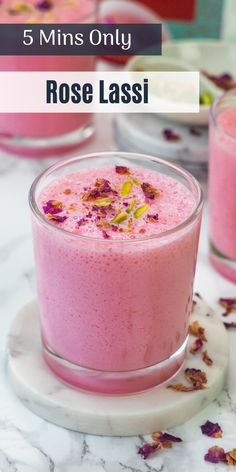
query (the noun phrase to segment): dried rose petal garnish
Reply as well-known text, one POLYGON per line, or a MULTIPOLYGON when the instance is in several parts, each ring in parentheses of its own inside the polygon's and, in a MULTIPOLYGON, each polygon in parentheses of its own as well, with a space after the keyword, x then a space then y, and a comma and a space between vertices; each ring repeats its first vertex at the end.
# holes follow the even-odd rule
POLYGON ((146 459, 152 454, 156 451, 162 449, 167 449, 172 448, 172 443, 182 442, 182 439, 178 437, 172 435, 168 433, 157 432, 152 434, 152 438, 154 442, 145 444, 141 447, 139 449, 137 454, 141 454, 144 459, 146 459))
POLYGON ((189 133, 194 136, 199 137, 203 134, 202 133, 199 129, 194 127, 190 127, 189 129, 189 133))
POLYGON ((205 461, 212 462, 210 463, 215 463, 226 462, 226 454, 223 448, 222 448, 218 446, 212 446, 205 455, 204 457, 205 461))
POLYGON ((204 328, 200 326, 199 322, 197 320, 195 321, 189 325, 189 334, 190 334, 196 337, 201 339, 202 341, 207 342, 207 340, 205 336, 205 330, 204 328))
POLYGON ((222 430, 219 424, 218 423, 214 423, 210 421, 206 421, 206 423, 200 426, 202 433, 203 434, 209 436, 209 437, 220 438, 222 437, 222 430))
POLYGON ((192 343, 192 344, 190 348, 190 353, 194 355, 202 348, 203 344, 203 343, 202 339, 198 338, 192 343))
POLYGON ((115 169, 117 174, 124 175, 129 175, 130 173, 130 171, 128 167, 122 166, 116 166, 115 169))
POLYGON ((146 217, 149 222, 157 222, 159 219, 159 215, 157 214, 148 214, 146 217))
POLYGON ((55 222, 59 223, 63 223, 68 217, 66 216, 62 216, 49 214, 47 215, 49 220, 55 222))
POLYGON ((161 449, 161 443, 155 442, 151 443, 147 443, 142 446, 138 449, 138 454, 139 454, 144 458, 142 459, 146 459, 152 454, 158 450, 161 449))
POLYGON ((203 353, 202 351, 202 359, 205 364, 209 366, 212 366, 213 362, 213 361, 209 356, 207 351, 206 349, 203 353))
POLYGON ((223 315, 223 316, 227 316, 229 314, 234 311, 236 311, 236 297, 232 297, 234 298, 221 298, 219 299, 219 303, 226 311, 223 315))
POLYGON ((236 464, 236 448, 234 448, 234 449, 226 453, 226 457, 227 465, 231 465, 235 466, 236 464))
POLYGON ((154 200, 156 196, 158 196, 160 195, 160 191, 155 188, 155 187, 150 184, 146 182, 143 182, 141 185, 142 190, 146 198, 149 199, 154 200))
POLYGON ((200 370, 200 369, 191 368, 187 368, 186 370, 185 368, 185 376, 186 380, 187 380, 195 386, 202 385, 207 383, 207 377, 205 372, 200 370))
POLYGON ((182 442, 182 439, 179 437, 177 437, 168 433, 156 432, 152 434, 152 439, 153 439, 162 443, 167 441, 174 442, 182 442))
POLYGON ((175 391, 182 392, 191 392, 204 389, 205 387, 201 384, 194 386, 187 386, 183 384, 170 384, 166 387, 169 389, 171 389, 175 391))
POLYGON ((62 206, 62 202, 61 202, 57 200, 48 200, 44 206, 43 205, 43 210, 45 214, 49 214, 54 215, 59 213, 63 211, 62 206))
POLYGON ((47 11, 51 9, 52 9, 53 5, 51 0, 40 0, 42 1, 38 1, 35 6, 37 8, 40 10, 47 11))
POLYGON ((235 329, 236 327, 236 322, 224 322, 224 327, 225 325, 226 329, 235 329))
POLYGON ((179 141, 181 139, 180 135, 175 132, 172 129, 168 128, 167 128, 162 131, 162 133, 164 138, 168 141, 179 141))

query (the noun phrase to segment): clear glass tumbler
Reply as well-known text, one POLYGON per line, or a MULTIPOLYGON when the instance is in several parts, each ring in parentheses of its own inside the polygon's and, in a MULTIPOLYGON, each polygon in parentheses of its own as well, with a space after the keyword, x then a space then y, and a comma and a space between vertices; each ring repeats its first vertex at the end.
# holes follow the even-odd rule
POLYGON ((197 181, 185 170, 157 158, 135 154, 113 152, 77 157, 57 163, 39 176, 33 184, 30 193, 30 203, 33 220, 33 229, 43 350, 46 362, 58 377, 70 385, 93 391, 117 394, 139 391, 158 385, 173 376, 183 364, 188 334, 188 323, 192 305, 192 296, 202 209, 202 193, 197 181), (171 177, 187 187, 194 199, 194 210, 183 223, 159 235, 137 239, 101 239, 97 237, 74 234, 52 224, 39 210, 39 198, 42 191, 52 182, 67 174, 72 174, 82 169, 121 166, 132 168, 149 169, 171 177))
POLYGON ((209 210, 210 232, 210 259, 215 268, 224 276, 236 284, 236 89, 226 93, 213 103, 210 114, 210 129, 209 152, 210 163, 209 180, 209 210))
MULTIPOLYGON (((65 154, 79 146, 83 141, 91 136, 94 130, 92 113, 76 113, 45 113, 0 113, 0 147, 16 154, 31 157, 44 157, 61 154, 65 154)), ((61 0, 40 1, 28 0, 25 10, 20 8, 20 2, 16 3, 11 9, 7 0, 2 1, 0 11, 0 23, 27 23, 30 30, 30 23, 94 23, 97 18, 97 10, 98 0, 75 0, 66 2, 61 0), (46 8, 48 4, 50 8, 46 8)), ((1 56, 0 71, 93 71, 95 67, 95 56, 1 56)))

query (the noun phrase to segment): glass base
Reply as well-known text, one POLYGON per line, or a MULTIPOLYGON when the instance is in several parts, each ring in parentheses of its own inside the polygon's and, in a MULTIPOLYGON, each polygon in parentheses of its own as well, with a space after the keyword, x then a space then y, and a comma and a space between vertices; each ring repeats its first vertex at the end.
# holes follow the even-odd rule
POLYGON ((76 388, 97 393, 113 394, 115 395, 135 393, 157 386, 168 380, 178 372, 182 366, 185 358, 186 349, 188 340, 188 335, 184 342, 178 350, 173 355, 159 363, 145 368, 131 371, 117 371, 111 372, 94 370, 74 364, 62 358, 45 346, 43 352, 45 361, 57 377, 64 382, 69 385, 76 388))
POLYGON ((210 248, 209 246, 210 251, 209 258, 211 263, 218 272, 224 277, 234 283, 236 283, 236 260, 231 259, 226 256, 217 249, 214 244, 210 241, 210 248))
POLYGON ((77 149, 84 141, 89 139, 94 133, 94 123, 89 123, 84 126, 65 134, 55 136, 48 138, 31 138, 16 136, 0 136, 0 148, 12 154, 24 157, 42 157, 42 158, 63 156, 77 149))

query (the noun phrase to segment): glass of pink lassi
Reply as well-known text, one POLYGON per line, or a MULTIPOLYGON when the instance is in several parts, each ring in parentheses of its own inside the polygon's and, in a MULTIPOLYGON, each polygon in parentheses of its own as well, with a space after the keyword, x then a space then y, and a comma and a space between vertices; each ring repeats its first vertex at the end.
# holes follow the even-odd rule
MULTIPOLYGON (((37 113, 33 114, 25 113, 0 113, 0 143, 1 147, 20 155, 29 156, 45 156, 68 152, 72 149, 77 148, 79 144, 92 135, 93 131, 93 118, 91 114, 73 113, 66 114, 52 113, 47 114, 37 113)), ((97 0, 25 0, 21 1, 11 0, 1 0, 0 5, 0 23, 27 23, 30 29, 30 23, 38 23, 42 24, 51 23, 93 23, 96 19, 96 10, 97 0)), ((0 65, 0 71, 91 71, 95 69, 95 58, 91 56, 1 56, 0 65)))
POLYGON ((177 372, 184 360, 188 333, 188 321, 192 306, 192 295, 202 208, 202 194, 198 183, 187 171, 157 158, 127 153, 109 152, 73 158, 56 164, 40 175, 33 184, 30 193, 30 203, 33 220, 33 229, 43 352, 47 364, 60 379, 73 386, 91 391, 118 394, 144 390, 164 382, 177 372))
POLYGON ((236 284, 236 91, 233 90, 226 93, 213 104, 210 115, 210 129, 209 152, 210 163, 209 180, 209 209, 210 231, 210 259, 215 268, 224 276, 236 284))

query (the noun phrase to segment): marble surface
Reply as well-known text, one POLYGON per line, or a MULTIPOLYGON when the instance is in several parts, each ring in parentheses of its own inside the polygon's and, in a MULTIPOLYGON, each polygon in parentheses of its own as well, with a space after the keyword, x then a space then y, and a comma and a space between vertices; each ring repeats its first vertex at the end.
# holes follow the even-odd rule
POLYGON ((43 358, 41 345, 38 306, 35 300, 21 308, 13 321, 8 338, 8 374, 12 387, 25 406, 43 418, 57 425, 76 431, 92 434, 112 436, 132 436, 139 434, 146 434, 168 429, 187 421, 218 397, 224 386, 228 367, 229 352, 228 347, 228 334, 223 323, 203 300, 195 295, 193 310, 190 319, 190 324, 196 321, 204 328, 207 341, 202 349, 207 349, 210 356, 214 360, 212 366, 206 366, 202 359, 201 350, 193 356, 190 351, 191 345, 196 338, 190 335, 187 342, 186 357, 181 368, 172 379, 155 388, 132 395, 117 396, 88 393, 70 388, 57 380, 46 364, 43 358), (191 393, 177 392, 166 388, 171 384, 187 384, 184 373, 187 368, 199 369, 205 372, 207 376, 206 388, 191 393))
MULTIPOLYGON (((203 458, 204 452, 216 442, 229 450, 236 446, 236 371, 235 367, 236 345, 236 332, 229 332, 229 343, 231 355, 228 383, 224 390, 217 400, 184 425, 174 428, 172 432, 182 436, 184 443, 144 461, 137 453, 137 449, 148 437, 115 438, 101 437, 71 432, 46 422, 39 418, 24 407, 11 390, 6 374, 6 340, 10 325, 18 309, 35 296, 35 284, 30 217, 27 201, 28 191, 34 177, 48 165, 50 161, 28 160, 12 157, 0 152, 0 205, 1 209, 0 228, 0 306, 1 318, 0 341, 0 472, 124 472, 176 472, 176 468, 182 472, 202 472, 213 471, 217 472, 230 470, 223 465, 216 466, 204 462, 203 458), (198 426, 207 419, 220 422, 224 431, 224 437, 215 441, 202 435, 198 426)), ((236 295, 236 286, 226 281, 213 270, 209 264, 207 254, 207 220, 206 210, 202 230, 195 286, 211 306, 216 308, 220 315, 221 311, 217 306, 218 296, 229 296, 236 295)), ((99 137, 84 150, 109 149, 114 148, 109 137, 109 116, 98 117, 99 137)))

